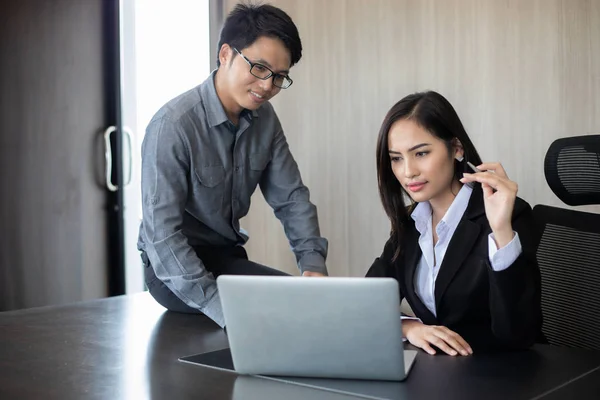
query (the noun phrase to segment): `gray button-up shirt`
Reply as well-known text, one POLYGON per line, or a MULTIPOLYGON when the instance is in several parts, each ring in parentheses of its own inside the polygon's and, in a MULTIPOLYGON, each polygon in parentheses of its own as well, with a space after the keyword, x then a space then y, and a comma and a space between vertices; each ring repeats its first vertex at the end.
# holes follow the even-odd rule
POLYGON ((248 213, 252 194, 259 185, 266 200, 282 223, 301 272, 310 271, 326 273, 327 240, 320 236, 316 207, 309 201, 309 190, 303 185, 298 167, 289 149, 283 130, 271 104, 265 103, 258 110, 242 112, 237 129, 229 120, 215 92, 214 71, 204 83, 172 100, 160 109, 150 122, 142 146, 142 189, 143 219, 140 229, 138 248, 145 252, 157 276, 173 293, 190 307, 198 309, 220 325, 224 326, 220 300, 213 275, 209 273, 192 246, 244 245, 248 238, 238 221, 248 213))

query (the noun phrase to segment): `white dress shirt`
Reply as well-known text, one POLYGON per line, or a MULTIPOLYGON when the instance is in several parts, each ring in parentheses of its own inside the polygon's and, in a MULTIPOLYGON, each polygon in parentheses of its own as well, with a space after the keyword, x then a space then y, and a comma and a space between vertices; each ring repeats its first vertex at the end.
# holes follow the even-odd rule
MULTIPOLYGON (((438 242, 433 246, 432 221, 432 210, 429 202, 418 203, 411 215, 417 229, 420 234, 419 245, 422 251, 422 256, 417 265, 414 278, 415 292, 426 307, 437 317, 434 292, 435 288, 435 283, 447 249, 451 239, 457 227, 467 208, 473 189, 468 185, 463 185, 445 215, 436 227, 438 242)), ((504 248, 498 249, 492 233, 488 237, 489 258, 492 269, 496 271, 501 271, 509 267, 518 257, 523 252, 518 233, 515 232, 513 239, 504 248)))

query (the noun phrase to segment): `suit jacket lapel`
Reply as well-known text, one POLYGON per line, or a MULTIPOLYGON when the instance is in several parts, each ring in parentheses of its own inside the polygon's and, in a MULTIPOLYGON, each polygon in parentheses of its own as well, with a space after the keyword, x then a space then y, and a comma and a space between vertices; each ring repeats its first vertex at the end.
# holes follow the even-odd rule
POLYGON ((418 243, 419 238, 419 234, 414 225, 415 224, 410 224, 406 231, 407 236, 404 242, 408 245, 404 250, 403 258, 404 262, 405 283, 408 293, 404 293, 404 295, 408 300, 413 311, 426 325, 432 325, 437 324, 437 319, 421 301, 415 292, 414 279, 417 265, 422 256, 422 252, 418 243))
POLYGON ((435 295, 436 309, 439 309, 440 301, 453 278, 462 266, 465 259, 474 245, 481 231, 481 226, 473 221, 485 213, 481 186, 477 184, 474 186, 468 206, 455 231, 447 249, 436 280, 435 289, 435 295))

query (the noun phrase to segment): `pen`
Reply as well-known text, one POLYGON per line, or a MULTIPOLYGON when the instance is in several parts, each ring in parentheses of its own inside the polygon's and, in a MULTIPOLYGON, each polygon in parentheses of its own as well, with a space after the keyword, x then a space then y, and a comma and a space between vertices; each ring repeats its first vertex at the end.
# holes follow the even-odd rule
MULTIPOLYGON (((481 172, 485 172, 481 170, 474 166, 471 162, 467 161, 467 165, 475 172, 477 173, 481 172)), ((494 193, 498 190, 493 188, 492 189, 492 190, 494 193)))
POLYGON ((474 166, 471 162, 467 161, 467 165, 475 172, 478 173, 480 172, 484 172, 480 170, 474 166))

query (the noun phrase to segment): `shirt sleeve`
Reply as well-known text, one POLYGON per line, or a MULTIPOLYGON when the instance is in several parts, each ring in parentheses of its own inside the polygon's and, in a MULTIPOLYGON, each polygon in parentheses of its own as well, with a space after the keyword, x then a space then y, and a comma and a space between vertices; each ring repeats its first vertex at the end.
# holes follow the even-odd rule
POLYGON ((497 248, 493 232, 488 237, 488 243, 489 257, 492 269, 497 272, 505 270, 511 265, 512 265, 522 252, 522 248, 518 233, 514 231, 514 237, 508 244, 500 249, 497 248))
POLYGON ((281 222, 301 272, 308 271, 318 272, 328 275, 325 263, 328 247, 328 241, 320 235, 316 206, 310 202, 310 196, 308 188, 303 184, 298 166, 291 153, 284 132, 280 128, 275 135, 272 146, 271 159, 263 173, 260 183, 260 187, 266 201, 273 209, 276 216, 281 222))

